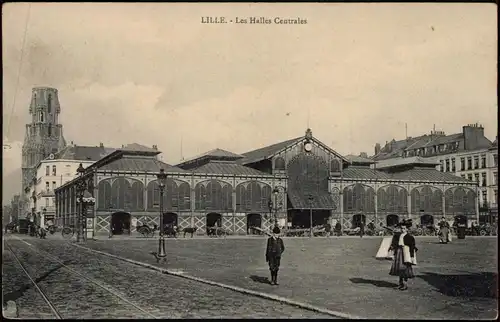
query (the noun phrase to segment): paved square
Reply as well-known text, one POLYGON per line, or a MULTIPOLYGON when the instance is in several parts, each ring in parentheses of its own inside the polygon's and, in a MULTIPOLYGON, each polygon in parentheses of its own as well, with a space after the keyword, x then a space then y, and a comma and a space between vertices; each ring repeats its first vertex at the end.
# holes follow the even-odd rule
MULTIPOLYGON (((306 302, 332 310, 367 318, 419 319, 491 319, 497 316, 497 238, 468 238, 464 240, 456 240, 451 244, 443 245, 438 243, 436 238, 417 237, 418 256, 417 277, 410 282, 408 291, 394 290, 398 279, 389 275, 391 261, 379 261, 374 258, 381 241, 380 237, 356 238, 285 238, 285 251, 280 272, 280 286, 271 286, 265 282, 269 274, 264 254, 266 239, 167 239, 168 268, 183 271, 187 274, 223 283, 274 294, 306 302)), ((157 250, 157 240, 108 240, 102 241, 88 241, 88 247, 152 264, 157 264, 150 252, 157 250)))

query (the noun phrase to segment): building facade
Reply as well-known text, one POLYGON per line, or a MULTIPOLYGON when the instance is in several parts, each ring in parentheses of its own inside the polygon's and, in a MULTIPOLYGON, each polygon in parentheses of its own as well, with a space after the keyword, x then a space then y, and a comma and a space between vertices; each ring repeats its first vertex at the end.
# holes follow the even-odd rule
POLYGON ((447 135, 441 131, 432 131, 430 135, 425 135, 414 138, 410 137, 404 140, 387 142, 383 148, 376 144, 375 149, 375 154, 373 158, 379 164, 383 164, 395 159, 402 159, 417 156, 434 161, 438 164, 437 169, 442 172, 451 173, 478 184, 478 198, 480 213, 484 215, 497 213, 497 189, 498 185, 497 176, 497 153, 498 149, 497 139, 493 143, 484 136, 484 128, 478 124, 470 124, 463 127, 461 133, 447 135))
MULTIPOLYGON (((97 199, 94 209, 86 215, 93 217, 93 227, 96 234, 134 233, 138 225, 159 225, 159 219, 162 215, 165 224, 175 224, 181 228, 196 227, 199 234, 205 234, 208 227, 219 226, 235 234, 248 234, 254 226, 266 229, 273 224, 274 214, 280 226, 289 227, 309 227, 311 219, 313 226, 340 222, 344 228, 352 228, 362 224, 391 225, 403 218, 415 218, 417 223, 430 224, 443 216, 452 221, 459 215, 472 221, 478 216, 477 183, 435 169, 436 163, 420 158, 408 159, 403 162, 374 168, 374 161, 364 158, 345 158, 313 136, 308 128, 306 135, 242 154, 216 149, 174 166, 163 163, 157 159, 158 151, 154 149, 138 151, 123 148, 117 150, 86 168, 84 176, 89 182, 87 190, 97 199), (165 189, 163 214, 160 214, 160 195, 157 178, 160 169, 164 169, 168 175, 165 189)), ((66 226, 74 223, 78 215, 76 200, 76 178, 56 189, 56 211, 58 219, 66 226)))
POLYGON ((59 224, 55 221, 56 213, 55 190, 64 184, 74 179, 77 175, 77 169, 79 165, 88 166, 115 150, 114 148, 106 148, 101 142, 100 146, 79 146, 72 143, 56 153, 52 153, 45 159, 39 162, 35 169, 34 175, 29 182, 25 192, 28 197, 29 203, 29 217, 40 226, 44 226, 49 221, 55 224, 59 224))

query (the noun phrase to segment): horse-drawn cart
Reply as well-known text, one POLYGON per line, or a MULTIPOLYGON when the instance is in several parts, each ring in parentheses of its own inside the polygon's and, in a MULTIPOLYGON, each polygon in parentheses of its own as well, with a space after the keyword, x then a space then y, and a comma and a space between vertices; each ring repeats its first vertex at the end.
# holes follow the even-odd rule
POLYGON ((155 232, 157 229, 156 225, 152 228, 147 225, 137 226, 137 232, 141 234, 142 236, 146 238, 150 238, 154 237, 155 232))

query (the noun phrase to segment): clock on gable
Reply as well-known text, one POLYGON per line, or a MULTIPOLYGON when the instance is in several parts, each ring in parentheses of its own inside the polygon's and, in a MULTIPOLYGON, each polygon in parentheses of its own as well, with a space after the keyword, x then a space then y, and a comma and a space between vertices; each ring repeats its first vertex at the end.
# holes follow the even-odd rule
POLYGON ((307 152, 311 152, 313 147, 312 143, 310 142, 306 142, 304 145, 304 150, 307 152))

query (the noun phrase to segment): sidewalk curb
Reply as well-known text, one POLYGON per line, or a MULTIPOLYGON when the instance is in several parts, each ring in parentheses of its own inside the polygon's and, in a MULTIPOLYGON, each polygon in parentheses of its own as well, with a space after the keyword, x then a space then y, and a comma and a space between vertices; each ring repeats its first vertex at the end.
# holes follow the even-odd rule
POLYGON ((366 319, 364 318, 319 307, 306 303, 286 298, 276 295, 251 290, 235 286, 225 284, 196 277, 173 271, 149 264, 100 251, 72 243, 70 244, 74 246, 92 252, 117 259, 136 265, 148 268, 162 273, 187 279, 227 289, 241 293, 275 301, 286 304, 328 315, 338 318, 349 319, 366 319))

